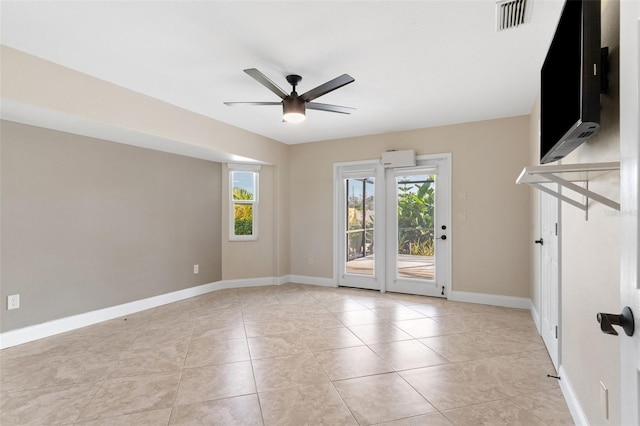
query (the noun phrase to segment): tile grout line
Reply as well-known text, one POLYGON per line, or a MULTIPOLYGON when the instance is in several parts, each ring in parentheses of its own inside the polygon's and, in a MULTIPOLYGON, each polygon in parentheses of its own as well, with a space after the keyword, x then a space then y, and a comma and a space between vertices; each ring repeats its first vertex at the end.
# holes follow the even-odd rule
POLYGON ((168 418, 167 422, 167 426, 171 423, 171 420, 173 416, 176 405, 177 398, 179 393, 186 366, 186 362, 191 348, 191 344, 193 340, 193 335, 195 327, 195 318, 191 318, 191 324, 190 328, 189 341, 182 365, 180 369, 180 376, 176 388, 172 403, 171 404, 171 411, 168 418))
MULTIPOLYGON (((345 408, 347 409, 356 423, 360 424, 357 418, 340 393, 335 386, 334 381, 330 377, 324 366, 318 360, 315 352, 310 350, 312 355, 320 367, 323 371, 329 382, 333 390, 340 400, 345 408)), ((336 317, 341 324, 342 322, 343 326, 353 334, 346 325, 336 317)), ((355 334, 353 335, 361 341, 355 334)), ((328 312, 331 314, 335 317, 332 312, 328 312)))
POLYGON ((246 325, 244 317, 245 313, 244 310, 245 308, 239 299, 240 309, 243 326, 244 333, 245 337, 245 342, 247 346, 247 351, 249 355, 249 358, 252 371, 252 375, 254 383, 256 399, 257 399, 262 423, 264 425, 266 424, 263 409, 262 403, 258 389, 257 384, 255 373, 254 361, 249 343, 249 337, 247 332, 246 325))

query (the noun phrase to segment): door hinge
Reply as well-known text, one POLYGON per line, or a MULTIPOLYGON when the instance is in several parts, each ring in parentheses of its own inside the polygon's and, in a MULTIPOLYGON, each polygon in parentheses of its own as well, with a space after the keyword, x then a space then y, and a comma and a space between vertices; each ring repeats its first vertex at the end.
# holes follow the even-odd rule
POLYGON ((558 339, 558 327, 556 324, 555 329, 555 338, 558 339))
POLYGON ((555 223, 555 236, 558 236, 558 223, 555 223))

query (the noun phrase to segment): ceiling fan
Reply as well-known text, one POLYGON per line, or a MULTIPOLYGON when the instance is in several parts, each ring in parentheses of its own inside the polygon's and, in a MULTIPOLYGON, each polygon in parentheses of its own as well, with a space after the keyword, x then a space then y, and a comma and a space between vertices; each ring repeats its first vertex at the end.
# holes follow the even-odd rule
POLYGON ((292 93, 288 94, 256 68, 250 68, 243 71, 281 98, 282 102, 224 102, 226 106, 247 105, 256 105, 260 106, 269 105, 283 105, 283 121, 288 122, 297 123, 303 121, 306 117, 305 113, 306 109, 316 110, 346 114, 350 114, 355 108, 312 102, 317 98, 339 88, 355 81, 350 75, 344 74, 312 89, 300 95, 296 92, 296 87, 303 77, 294 74, 286 76, 286 80, 292 85, 292 93))

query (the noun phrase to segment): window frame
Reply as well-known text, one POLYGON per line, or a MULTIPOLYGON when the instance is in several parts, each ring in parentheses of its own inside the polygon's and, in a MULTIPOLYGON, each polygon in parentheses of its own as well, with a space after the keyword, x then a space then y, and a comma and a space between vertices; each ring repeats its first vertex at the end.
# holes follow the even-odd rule
POLYGON ((258 241, 259 217, 259 176, 260 166, 256 165, 248 165, 228 164, 229 196, 228 195, 229 205, 229 241, 258 241), (235 200, 233 196, 233 191, 234 185, 233 176, 234 172, 249 172, 253 173, 254 191, 254 195, 253 200, 235 200), (252 205, 252 235, 239 235, 235 234, 235 205, 252 205))

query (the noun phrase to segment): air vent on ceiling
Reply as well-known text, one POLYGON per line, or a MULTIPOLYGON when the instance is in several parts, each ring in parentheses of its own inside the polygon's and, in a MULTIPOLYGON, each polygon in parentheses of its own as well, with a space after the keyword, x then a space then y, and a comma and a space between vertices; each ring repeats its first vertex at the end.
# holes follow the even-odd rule
POLYGON ((498 2, 496 5, 496 22, 497 20, 496 30, 499 31, 515 28, 527 22, 529 13, 529 6, 532 0, 504 0, 498 2))

